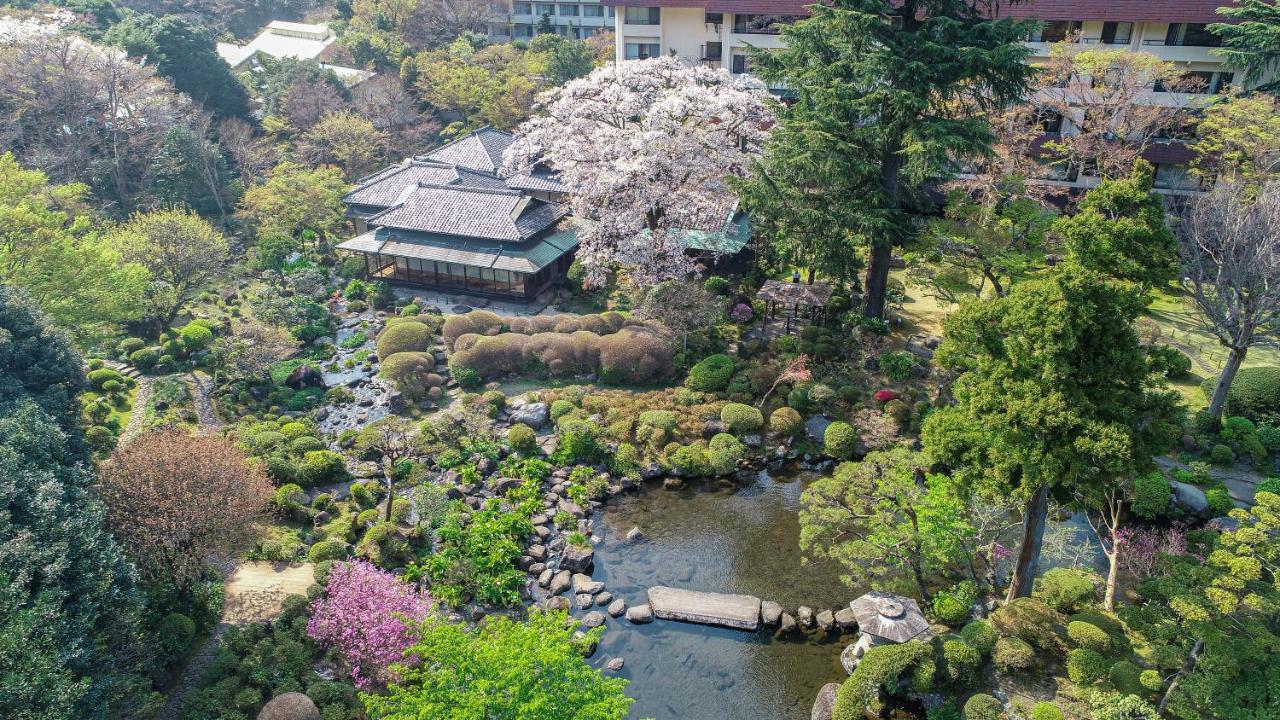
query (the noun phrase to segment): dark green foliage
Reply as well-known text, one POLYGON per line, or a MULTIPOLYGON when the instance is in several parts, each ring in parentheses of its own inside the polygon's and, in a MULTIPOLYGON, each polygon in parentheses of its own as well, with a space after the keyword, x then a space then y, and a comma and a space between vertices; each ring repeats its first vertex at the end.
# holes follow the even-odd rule
POLYGON ((1220 434, 1221 439, 1235 450, 1238 454, 1249 458, 1256 462, 1262 462, 1266 457, 1267 451, 1259 439, 1255 424, 1246 418, 1237 416, 1224 418, 1220 434))
POLYGON ((966 621, 970 611, 969 607, 964 604, 950 594, 940 594, 934 599, 933 608, 933 614, 940 622, 953 627, 958 626, 966 621))
POLYGON ((185 205, 204 215, 213 215, 230 212, 236 199, 236 187, 221 150, 212 140, 198 136, 186 128, 174 127, 167 131, 151 160, 152 187, 157 201, 168 204, 185 205))
POLYGON ((1161 516, 1167 512, 1172 495, 1172 490, 1169 482, 1162 472, 1156 471, 1134 479, 1133 498, 1130 505, 1130 510, 1138 517, 1150 520, 1161 516))
POLYGON ((302 461, 297 466, 297 481, 304 486, 310 486, 339 481, 347 477, 346 465, 341 455, 329 450, 317 450, 308 452, 304 455, 302 461))
POLYGON ((718 392, 724 390, 733 374, 734 368, 733 359, 726 355, 718 354, 706 357, 691 368, 685 382, 686 387, 700 392, 718 392))
POLYGON ((1000 637, 995 644, 992 655, 993 663, 1003 671, 1014 671, 1026 669, 1033 665, 1036 658, 1035 650, 1028 642, 1016 637, 1000 637))
POLYGON ((74 451, 80 442, 78 430, 80 406, 76 398, 84 388, 84 377, 78 357, 64 336, 47 323, 22 292, 7 286, 0 286, 0 381, 0 413, 7 413, 18 403, 32 402, 47 414, 67 436, 62 440, 74 451))
POLYGON ((976 620, 965 625, 960 634, 967 643, 984 655, 992 654, 998 639, 998 635, 987 620, 976 620))
POLYGON ((833 458, 846 459, 852 458, 857 449, 859 440, 858 432, 849 424, 842 421, 837 421, 829 424, 824 433, 824 451, 833 458))
POLYGON ((974 695, 967 700, 963 708, 963 720, 999 720, 1003 711, 1003 705, 994 696, 980 693, 974 695))
POLYGON ((1163 199, 1153 192, 1154 167, 1144 160, 1139 160, 1128 178, 1106 180, 1086 193, 1076 213, 1064 216, 1055 223, 1055 229, 1064 240, 1069 259, 1082 267, 1122 280, 1149 286, 1161 286, 1175 278, 1178 267, 1178 250, 1176 241, 1166 222, 1163 199))
MULTIPOLYGON (((462 508, 456 508, 445 517, 437 533, 442 547, 427 560, 427 568, 432 580, 432 593, 435 598, 458 607, 471 597, 484 603, 513 606, 519 602, 524 575, 514 564, 521 552, 521 542, 533 531, 529 520, 537 501, 525 500, 516 508, 506 511, 499 509, 497 499, 489 501, 481 510, 469 514, 469 520, 464 520, 462 508)), ((529 483, 525 487, 532 488, 535 484, 529 483)))
POLYGON ((1233 464, 1234 460, 1234 454, 1230 446, 1223 444, 1216 444, 1211 448, 1210 455, 1210 459, 1214 464, 1224 466, 1229 466, 1233 464))
POLYGON ((148 64, 154 67, 160 75, 170 78, 177 89, 189 96, 219 118, 235 116, 247 118, 249 114, 249 100, 246 91, 216 51, 214 34, 176 15, 156 16, 144 13, 130 13, 103 36, 106 42, 123 48, 132 58, 146 56, 148 64))
POLYGON ((1159 345, 1147 348, 1147 356, 1148 364, 1152 372, 1171 379, 1176 379, 1184 377, 1189 374, 1192 366, 1192 361, 1186 354, 1170 346, 1159 345))
POLYGON ((973 679, 981 660, 981 655, 977 650, 961 639, 947 639, 942 642, 941 653, 943 676, 954 686, 965 686, 973 679))
POLYGON ((1111 666, 1108 676, 1111 683, 1119 692, 1130 695, 1143 695, 1145 691, 1140 680, 1141 671, 1135 664, 1127 660, 1120 660, 1111 666))
POLYGON ((914 356, 907 352, 895 351, 889 351, 881 354, 879 360, 881 369, 892 381, 901 382, 909 379, 916 364, 914 356))
POLYGON ((993 626, 1002 637, 1017 637, 1041 649, 1057 649, 1057 636, 1063 620, 1062 616, 1040 600, 1033 598, 1016 598, 992 612, 989 618, 993 626))
MULTIPOLYGON (((1274 2, 1269 3, 1264 0, 1257 0, 1219 8, 1218 12, 1233 21, 1208 25, 1211 32, 1222 37, 1222 47, 1215 51, 1228 65, 1244 70, 1244 79, 1252 83, 1260 80, 1269 71, 1275 69, 1280 57, 1280 7, 1274 2)), ((1278 81, 1273 77, 1269 82, 1258 89, 1275 93, 1278 81)))
POLYGON ((1101 654, 1093 650, 1085 648, 1076 648, 1069 652, 1067 658, 1067 670, 1069 679, 1076 685, 1089 685, 1105 677, 1109 669, 1108 664, 1101 654))
POLYGON ((718 276, 710 276, 704 282, 704 287, 707 291, 717 295, 726 295, 730 289, 730 282, 725 278, 718 276))
POLYGON ((508 444, 512 450, 528 454, 537 452, 538 448, 535 433, 528 425, 520 424, 516 424, 509 429, 507 435, 508 444))
MULTIPOLYGON (((1226 396, 1225 414, 1242 416, 1258 423, 1276 424, 1280 419, 1280 367, 1266 366, 1239 369, 1226 396)), ((1205 380, 1201 386, 1206 398, 1211 398, 1218 381, 1218 377, 1212 377, 1205 380)))
POLYGON ((1228 491, 1224 485, 1219 485, 1205 489, 1205 497, 1209 507, 1210 512, 1219 517, 1227 515, 1235 506, 1228 491))
POLYGON ((1095 600, 1098 576, 1083 569, 1058 567, 1048 570, 1042 577, 1038 578, 1035 584, 1034 596, 1055 610, 1065 613, 1076 612, 1095 600))
POLYGON ((168 661, 172 661, 180 657, 186 650, 194 638, 196 629, 194 621, 189 617, 180 613, 171 613, 163 618, 157 626, 156 633, 162 655, 168 661))
POLYGON ((923 663, 932 661, 933 651, 929 644, 917 640, 902 644, 876 646, 868 649, 848 680, 843 683, 838 693, 834 709, 833 720, 857 720, 863 717, 862 711, 868 704, 877 699, 881 689, 896 690, 898 679, 902 674, 923 663))

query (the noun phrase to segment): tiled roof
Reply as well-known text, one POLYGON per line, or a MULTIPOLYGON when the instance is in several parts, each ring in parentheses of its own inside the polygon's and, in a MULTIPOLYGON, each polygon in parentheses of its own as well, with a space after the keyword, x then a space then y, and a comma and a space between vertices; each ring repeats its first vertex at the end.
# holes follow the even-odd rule
POLYGON ((576 229, 570 224, 567 228, 526 245, 515 245, 446 237, 410 232, 393 232, 384 228, 373 230, 337 245, 339 250, 413 258, 533 274, 551 264, 578 245, 576 229))
POLYGON ((382 227, 500 241, 517 242, 526 240, 555 224, 568 211, 563 206, 529 198, 516 191, 483 189, 464 186, 420 184, 417 188, 406 192, 399 204, 369 218, 370 224, 382 227))
POLYGON ((505 187, 501 180, 491 175, 472 171, 445 163, 420 160, 409 160, 356 181, 356 187, 342 199, 346 204, 387 208, 395 205, 406 190, 423 184, 438 185, 456 185, 486 189, 501 189, 505 187))
POLYGON ((506 185, 514 189, 538 192, 561 193, 568 193, 568 187, 561 182, 558 173, 539 165, 526 171, 507 178, 506 185))
POLYGON ((701 7, 709 11, 746 14, 779 14, 802 15, 808 14, 807 6, 814 4, 815 0, 603 0, 603 5, 619 7, 701 7))
POLYGON ((1224 22, 1230 21, 1215 12, 1218 7, 1239 4, 1229 0, 1027 0, 1017 4, 1002 3, 999 13, 1000 17, 1021 18, 1035 18, 1043 20, 1083 20, 1137 22, 1182 22, 1201 23, 1224 22))
POLYGON ((502 167, 504 151, 512 144, 514 139, 511 133, 485 127, 479 129, 467 136, 449 143, 420 157, 420 159, 453 164, 474 170, 495 174, 502 167))

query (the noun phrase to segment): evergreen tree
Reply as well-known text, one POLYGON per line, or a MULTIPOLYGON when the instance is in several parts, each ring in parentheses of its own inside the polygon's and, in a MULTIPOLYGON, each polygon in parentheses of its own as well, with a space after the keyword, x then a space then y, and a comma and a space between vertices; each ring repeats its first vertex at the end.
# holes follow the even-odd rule
MULTIPOLYGON (((1222 47, 1213 51, 1229 65, 1243 70, 1245 81, 1256 83, 1269 71, 1280 65, 1280 0, 1238 0, 1237 6, 1219 7, 1218 13, 1238 21, 1232 24, 1216 23, 1208 26, 1209 31, 1223 37, 1222 47)), ((1280 80, 1273 80, 1258 88, 1268 92, 1274 92, 1280 88, 1280 80)))
POLYGON ((1014 495, 1025 503, 1022 540, 1008 596, 1029 596, 1038 567, 1050 492, 1056 485, 1073 492, 1077 485, 1103 478, 1123 478, 1149 468, 1153 454, 1164 451, 1177 431, 1170 395, 1149 386, 1146 354, 1131 324, 1143 307, 1141 294, 1069 262, 1055 268, 1043 278, 1020 282, 1004 297, 987 302, 971 301, 944 321, 945 340, 936 357, 942 365, 963 372, 953 385, 954 404, 929 414, 920 435, 927 451, 938 461, 946 463, 975 494, 1014 495))
POLYGON ((185 204, 202 215, 209 216, 216 215, 223 216, 233 203, 233 188, 225 159, 216 145, 195 135, 187 128, 175 127, 168 131, 152 162, 153 187, 156 200, 165 205, 185 204))
POLYGON ((155 67, 160 75, 170 78, 177 89, 205 106, 208 111, 220 118, 249 116, 249 101, 247 93, 224 60, 217 54, 215 40, 212 34, 177 16, 159 17, 145 13, 131 13, 121 22, 113 26, 103 37, 106 42, 123 48, 132 57, 146 56, 147 62, 155 67))
POLYGON ((770 83, 784 83, 796 97, 779 111, 779 122, 766 145, 766 156, 754 179, 740 186, 745 205, 769 236, 805 261, 845 279, 853 270, 854 244, 870 245, 864 314, 882 316, 892 249, 913 233, 912 213, 923 204, 923 182, 945 176, 957 159, 988 154, 995 140, 983 113, 1021 99, 1035 70, 1026 63, 1028 24, 989 18, 998 3, 960 0, 835 0, 810 6, 813 16, 782 29, 786 49, 754 52, 753 68, 770 83))
POLYGON ((52 331, 19 293, 0 287, 0 718, 79 720, 128 716, 145 691, 139 675, 149 666, 137 637, 141 604, 130 565, 103 525, 103 508, 91 490, 90 462, 76 423, 76 394, 84 382, 79 360, 63 337, 52 331))

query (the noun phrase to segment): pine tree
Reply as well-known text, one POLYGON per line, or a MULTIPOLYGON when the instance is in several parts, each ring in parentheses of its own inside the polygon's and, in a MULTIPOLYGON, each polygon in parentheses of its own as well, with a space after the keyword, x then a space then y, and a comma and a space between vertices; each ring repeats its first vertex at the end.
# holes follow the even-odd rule
MULTIPOLYGON (((1209 31, 1223 37, 1222 47, 1213 51, 1228 64, 1244 71, 1244 79, 1248 82, 1255 83, 1261 80, 1268 71, 1276 69, 1280 62, 1280 0, 1238 0, 1238 7, 1227 6, 1218 8, 1218 13, 1238 21, 1234 24, 1216 23, 1208 26, 1209 31)), ((1258 89, 1270 92, 1280 91, 1280 79, 1260 85, 1258 89)))
POLYGON ((813 16, 782 29, 787 49, 753 53, 754 71, 773 84, 784 84, 796 97, 779 114, 779 123, 766 146, 766 156, 755 179, 739 186, 745 205, 767 234, 813 266, 847 280, 856 267, 854 245, 870 246, 864 314, 877 317, 883 314, 892 249, 914 233, 913 212, 922 207, 924 181, 944 177, 957 159, 988 154, 995 139, 982 115, 1021 98, 1034 71, 1025 61, 1029 53, 1024 41, 1030 29, 1026 23, 990 19, 998 3, 960 0, 838 0, 811 6, 813 16))

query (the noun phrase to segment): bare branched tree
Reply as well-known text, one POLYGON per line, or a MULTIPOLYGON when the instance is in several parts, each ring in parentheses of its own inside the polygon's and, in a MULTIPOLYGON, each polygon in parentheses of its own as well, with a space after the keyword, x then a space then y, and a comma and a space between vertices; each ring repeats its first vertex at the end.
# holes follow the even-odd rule
POLYGON ((1210 403, 1209 412, 1215 422, 1220 421, 1229 388, 1250 347, 1259 344, 1267 334, 1274 331, 1280 315, 1280 203, 1280 184, 1270 183, 1255 196, 1241 186, 1223 186, 1192 201, 1178 225, 1185 286, 1192 300, 1201 312, 1204 327, 1216 337, 1229 354, 1210 403))
POLYGON ((487 33, 489 22, 496 20, 495 4, 489 0, 420 0, 404 22, 404 37, 418 49, 447 45, 465 32, 487 33))

